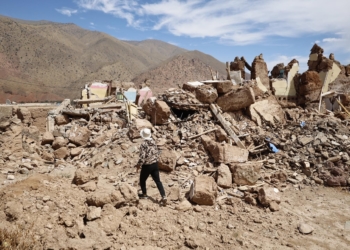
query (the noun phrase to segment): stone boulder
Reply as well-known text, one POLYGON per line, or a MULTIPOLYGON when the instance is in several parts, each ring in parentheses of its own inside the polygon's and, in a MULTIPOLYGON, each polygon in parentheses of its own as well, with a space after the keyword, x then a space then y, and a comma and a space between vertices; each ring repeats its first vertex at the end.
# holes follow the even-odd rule
POLYGON ((224 164, 220 164, 218 168, 218 172, 217 183, 218 186, 224 188, 230 188, 232 185, 232 175, 230 170, 228 166, 224 164))
POLYGON ((217 92, 220 94, 225 94, 234 89, 235 87, 231 81, 219 81, 216 85, 217 92))
POLYGON ((198 87, 197 87, 195 91, 196 97, 200 102, 208 104, 215 102, 218 97, 218 95, 217 90, 213 87, 209 85, 202 85, 198 87))
POLYGON ((54 155, 56 159, 64 159, 68 157, 69 155, 69 151, 67 147, 62 147, 54 151, 54 155))
POLYGON ((77 156, 81 154, 83 150, 83 148, 78 147, 76 148, 72 148, 70 152, 71 156, 73 157, 77 156))
POLYGON ((184 212, 192 209, 192 204, 186 199, 184 199, 174 208, 179 211, 183 211, 184 212))
POLYGON ((255 95, 253 89, 249 87, 243 87, 241 88, 235 89, 218 98, 217 101, 217 105, 221 108, 223 112, 233 111, 237 111, 247 107, 254 103, 255 101, 255 95))
POLYGON ((55 121, 56 125, 64 125, 70 123, 69 117, 66 115, 58 115, 55 117, 55 121))
POLYGON ((148 98, 146 102, 142 107, 146 114, 150 116, 152 124, 161 125, 168 122, 171 112, 170 107, 163 101, 155 100, 155 98, 148 98))
POLYGON ((17 109, 17 117, 23 122, 21 123, 27 124, 31 123, 32 119, 31 113, 28 108, 24 107, 21 107, 17 109))
POLYGON ((90 139, 91 146, 96 147, 100 146, 103 142, 104 143, 107 139, 108 138, 106 133, 105 133, 101 135, 100 135, 95 138, 91 140, 90 139))
POLYGON ((64 137, 58 136, 60 137, 56 137, 53 142, 52 144, 52 148, 57 150, 58 149, 62 147, 65 147, 66 146, 68 142, 67 141, 64 137))
POLYGON ((252 119, 254 121, 258 124, 256 125, 262 126, 263 121, 269 125, 275 127, 276 123, 280 124, 284 124, 285 123, 285 119, 283 109, 274 96, 272 96, 267 99, 257 102, 253 104, 249 107, 249 112, 252 119))
POLYGON ((260 177, 260 172, 262 165, 262 163, 253 162, 249 162, 247 163, 235 164, 231 165, 231 171, 233 175, 233 181, 238 185, 254 185, 260 177))
POLYGON ((82 146, 87 144, 89 140, 91 133, 91 131, 86 127, 81 127, 77 125, 76 125, 72 127, 69 134, 69 141, 79 146, 82 146))
POLYGON ((80 168, 75 171, 74 177, 72 182, 77 185, 82 185, 93 180, 97 182, 98 176, 94 171, 93 169, 87 167, 85 168, 80 168))
POLYGON ((42 142, 41 144, 43 145, 48 144, 52 144, 55 138, 54 137, 52 133, 47 131, 47 132, 44 133, 42 137, 42 142))
POLYGON ((275 202, 278 204, 281 202, 280 194, 278 189, 277 188, 269 187, 263 187, 258 190, 258 199, 261 204, 262 205, 266 207, 270 206, 270 203, 275 202))
POLYGON ((90 206, 102 207, 107 204, 111 204, 117 208, 119 208, 123 206, 129 205, 129 206, 138 204, 139 200, 136 188, 133 187, 126 183, 122 183, 119 187, 119 189, 117 190, 109 190, 99 189, 97 190, 93 193, 87 196, 86 201, 86 203, 90 206))
POLYGON ((134 139, 142 137, 140 136, 140 132, 143 128, 147 128, 152 129, 153 126, 152 125, 148 120, 144 119, 135 119, 132 123, 131 127, 129 129, 129 134, 130 138, 134 139))
POLYGON ((198 87, 203 85, 203 83, 197 82, 186 82, 188 83, 184 83, 182 87, 183 90, 186 90, 190 92, 195 92, 195 91, 197 88, 198 87))
POLYGON ((214 205, 217 194, 217 185, 213 177, 207 176, 202 175, 195 178, 190 190, 190 200, 200 205, 214 205))
POLYGON ((162 150, 158 160, 158 165, 159 169, 165 171, 170 172, 174 170, 176 165, 177 157, 175 151, 171 150, 162 150))
POLYGON ((208 151, 213 158, 215 162, 227 164, 232 163, 242 163, 247 161, 248 159, 249 151, 245 149, 240 148, 236 146, 232 146, 227 144, 222 144, 214 142, 216 141, 211 140, 211 138, 205 135, 201 136, 201 137, 204 148, 208 151))
POLYGON ((270 80, 268 76, 268 70, 267 65, 263 58, 263 57, 262 53, 261 55, 255 57, 255 58, 252 64, 251 77, 251 79, 255 79, 259 77, 260 78, 263 85, 268 89, 270 88, 270 80))

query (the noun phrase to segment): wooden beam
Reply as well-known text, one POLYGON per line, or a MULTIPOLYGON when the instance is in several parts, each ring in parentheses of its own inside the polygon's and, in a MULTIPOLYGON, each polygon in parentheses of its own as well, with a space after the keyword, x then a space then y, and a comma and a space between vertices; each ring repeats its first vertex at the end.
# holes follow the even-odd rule
POLYGON ((95 103, 100 102, 104 102, 109 100, 113 97, 111 96, 108 97, 96 99, 92 99, 82 100, 81 99, 73 100, 74 103, 81 104, 95 103))
POLYGON ((188 139, 193 139, 202 135, 212 132, 217 130, 217 128, 216 128, 209 130, 202 133, 198 134, 194 136, 189 137, 188 139))
POLYGON ((245 149, 245 147, 233 130, 232 130, 226 122, 224 117, 219 113, 218 109, 214 104, 210 104, 211 111, 213 112, 213 113, 217 118, 219 120, 223 127, 226 131, 231 137, 235 142, 237 146, 243 149, 245 149))

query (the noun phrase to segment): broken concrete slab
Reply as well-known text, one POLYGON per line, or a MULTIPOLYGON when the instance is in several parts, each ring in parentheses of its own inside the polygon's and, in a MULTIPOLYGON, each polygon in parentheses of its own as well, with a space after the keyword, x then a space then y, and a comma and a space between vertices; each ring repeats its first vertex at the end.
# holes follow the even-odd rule
POLYGON ((209 151, 215 162, 223 163, 225 164, 241 162, 246 162, 248 159, 249 151, 245 149, 239 148, 239 147, 226 144, 223 145, 212 140, 209 136, 203 135, 201 137, 204 148, 208 151, 209 151))
POLYGON ((233 111, 237 111, 247 107, 254 103, 255 101, 255 95, 253 89, 248 87, 243 87, 241 88, 235 89, 218 98, 217 101, 217 105, 221 108, 223 112, 233 111))
POLYGON ((200 205, 212 205, 216 202, 215 201, 217 195, 216 190, 217 189, 217 185, 213 177, 207 176, 199 176, 195 178, 190 190, 190 200, 200 205))
POLYGON ((218 172, 217 183, 218 186, 224 188, 230 188, 232 185, 232 175, 230 170, 228 166, 224 164, 220 164, 218 168, 218 172))
POLYGON ((152 124, 161 125, 169 122, 169 120, 171 113, 170 107, 163 101, 157 100, 154 98, 149 98, 142 107, 142 108, 145 112, 145 113, 151 117, 151 120, 150 118, 152 124))
POLYGON ((279 124, 284 124, 285 122, 284 114, 283 110, 281 106, 278 102, 275 97, 272 96, 267 99, 257 102, 253 104, 249 107, 249 111, 251 116, 251 119, 257 123, 260 127, 265 121, 268 125, 275 126, 277 122, 279 124))
POLYGON ((230 167, 231 171, 233 175, 233 181, 238 185, 254 185, 258 180, 261 176, 260 171, 262 167, 262 163, 254 162, 246 162, 248 163, 232 164, 230 167))
POLYGON ((134 119, 129 129, 129 136, 133 139, 140 138, 140 132, 143 128, 147 128, 152 129, 153 126, 152 125, 148 120, 144 119, 134 119))
POLYGON ((91 133, 91 131, 86 127, 81 127, 77 125, 74 125, 70 130, 69 137, 69 141, 79 146, 82 146, 87 144, 89 140, 91 133))
POLYGON ((196 97, 200 102, 207 104, 211 104, 211 103, 215 102, 218 97, 218 93, 216 89, 213 87, 209 85, 202 85, 200 86, 195 89, 196 97))
POLYGON ((175 169, 177 157, 176 152, 172 150, 162 150, 158 160, 158 166, 160 170, 163 170, 169 172, 173 171, 175 169))

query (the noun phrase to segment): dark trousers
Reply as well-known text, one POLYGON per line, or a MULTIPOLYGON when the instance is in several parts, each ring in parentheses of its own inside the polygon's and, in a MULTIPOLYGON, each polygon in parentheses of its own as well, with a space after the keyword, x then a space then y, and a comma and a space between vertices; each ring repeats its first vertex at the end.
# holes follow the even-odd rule
POLYGON ((165 192, 161 181, 160 180, 158 165, 158 162, 148 165, 143 165, 141 169, 140 176, 140 183, 141 189, 143 194, 147 194, 146 189, 146 181, 151 174, 152 178, 156 184, 159 191, 162 197, 165 197, 165 192))

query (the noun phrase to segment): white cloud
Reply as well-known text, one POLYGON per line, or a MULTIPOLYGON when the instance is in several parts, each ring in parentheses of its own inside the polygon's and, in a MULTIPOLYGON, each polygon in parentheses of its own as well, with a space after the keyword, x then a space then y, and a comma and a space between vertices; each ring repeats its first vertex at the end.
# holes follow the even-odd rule
POLYGON ((138 4, 135 1, 131 0, 78 0, 76 1, 79 7, 86 10, 94 10, 101 11, 108 14, 111 14, 117 17, 121 18, 126 19, 129 25, 131 25, 136 26, 138 22, 134 20, 134 13, 138 4))
POLYGON ((56 11, 62 14, 70 17, 72 14, 75 14, 79 11, 77 10, 66 8, 62 8, 60 9, 56 9, 56 11))
POLYGON ((317 40, 313 43, 319 44, 320 42, 321 41, 317 40))
POLYGON ((111 14, 119 18, 125 19, 130 26, 148 28, 156 30, 165 29, 177 36, 185 36, 197 38, 214 38, 222 42, 235 45, 241 45, 265 43, 275 38, 300 38, 306 36, 318 35, 337 36, 339 40, 328 41, 326 37, 324 43, 331 43, 332 48, 338 49, 345 46, 350 54, 350 47, 345 42, 350 43, 350 36, 348 31, 350 27, 350 16, 348 12, 350 5, 350 0, 320 0, 308 1, 302 0, 284 1, 266 0, 262 1, 252 0, 237 0, 233 1, 221 0, 151 0, 146 1, 126 0, 76 0, 78 6, 84 10, 96 10, 111 14))
POLYGON ((321 41, 324 42, 337 42, 343 40, 339 38, 325 38, 321 41))
POLYGON ((92 26, 96 25, 92 22, 90 22, 90 25, 92 26))
POLYGON ((169 41, 166 43, 168 43, 175 46, 179 46, 179 44, 174 42, 169 41))
POLYGON ((267 58, 266 61, 268 69, 270 72, 273 68, 273 67, 279 63, 284 63, 285 67, 292 59, 294 59, 298 60, 299 64, 299 73, 302 73, 308 69, 307 62, 309 58, 304 56, 297 56, 299 55, 293 56, 279 55, 275 55, 267 58))

